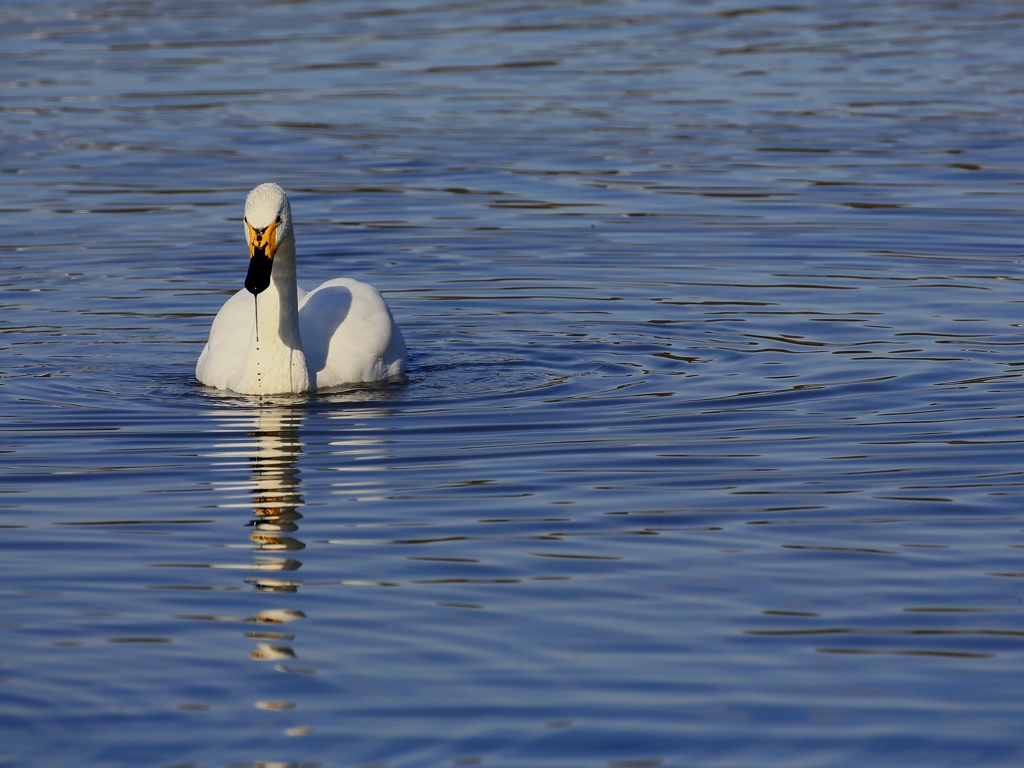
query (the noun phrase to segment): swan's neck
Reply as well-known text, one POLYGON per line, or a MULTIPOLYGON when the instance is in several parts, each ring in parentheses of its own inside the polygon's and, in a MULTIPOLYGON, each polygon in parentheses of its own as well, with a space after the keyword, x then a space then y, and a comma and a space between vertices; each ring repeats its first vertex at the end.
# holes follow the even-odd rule
POLYGON ((308 391, 311 387, 300 335, 294 247, 294 238, 289 238, 280 244, 274 258, 270 286, 255 297, 256 320, 251 334, 244 369, 242 391, 249 394, 272 394, 308 391))

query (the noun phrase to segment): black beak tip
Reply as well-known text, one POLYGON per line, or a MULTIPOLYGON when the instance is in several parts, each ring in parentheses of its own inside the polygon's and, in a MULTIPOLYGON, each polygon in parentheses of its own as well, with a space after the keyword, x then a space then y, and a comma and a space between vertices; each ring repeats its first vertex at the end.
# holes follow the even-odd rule
POLYGON ((251 258, 244 284, 246 290, 255 295, 257 295, 267 289, 270 283, 272 266, 272 259, 266 257, 259 253, 255 253, 251 258))
POLYGON ((269 281, 264 282, 260 281, 251 280, 247 278, 244 284, 245 289, 253 295, 257 295, 265 290, 269 286, 269 281))

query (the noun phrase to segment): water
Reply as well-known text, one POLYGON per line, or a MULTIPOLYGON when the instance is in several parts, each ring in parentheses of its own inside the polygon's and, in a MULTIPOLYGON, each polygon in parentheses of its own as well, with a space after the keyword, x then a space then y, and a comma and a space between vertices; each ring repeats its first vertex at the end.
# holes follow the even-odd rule
POLYGON ((1019 765, 1024 660, 1021 190, 1024 179, 1021 7, 1013 3, 738 2, 266 2, 249 4, 59 1, 0 7, 1 166, 0 463, 0 762, 5 766, 779 766, 1019 765), (413 352, 406 382, 263 400, 204 390, 192 377, 213 314, 244 278, 241 205, 249 188, 271 179, 291 191, 303 286, 347 273, 383 290, 413 352))

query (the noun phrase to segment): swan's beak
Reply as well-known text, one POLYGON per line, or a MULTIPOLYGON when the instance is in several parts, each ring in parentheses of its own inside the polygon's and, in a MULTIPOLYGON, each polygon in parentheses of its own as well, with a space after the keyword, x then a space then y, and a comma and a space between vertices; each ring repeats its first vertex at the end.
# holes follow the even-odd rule
POLYGON ((246 221, 246 225, 250 255, 250 263, 244 285, 249 292, 255 295, 264 291, 270 283, 273 258, 277 248, 276 233, 278 222, 274 222, 263 229, 255 229, 246 221))

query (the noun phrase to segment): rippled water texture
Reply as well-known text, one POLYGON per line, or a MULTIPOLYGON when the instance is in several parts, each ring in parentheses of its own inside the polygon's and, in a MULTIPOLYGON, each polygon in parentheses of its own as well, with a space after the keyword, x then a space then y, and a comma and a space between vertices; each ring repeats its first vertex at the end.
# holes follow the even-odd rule
POLYGON ((1024 6, 1011 2, 521 2, 113 2, 57 0, 0 4, 0 551, 0 761, 5 767, 438 766, 1018 766, 1024 758, 1024 540, 1022 239, 1024 6), (246 191, 271 179, 291 191, 303 286, 348 274, 382 289, 413 353, 405 382, 265 400, 205 390, 194 381, 194 364, 218 306, 242 284, 247 258, 240 219, 246 191))

